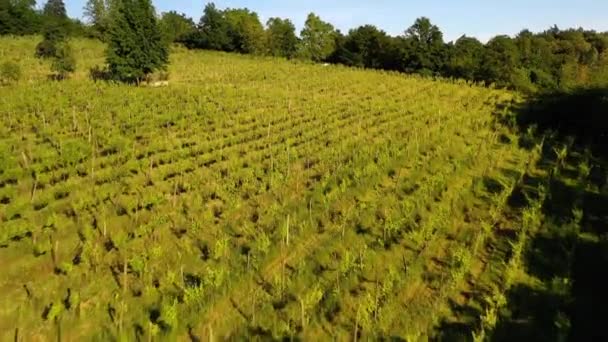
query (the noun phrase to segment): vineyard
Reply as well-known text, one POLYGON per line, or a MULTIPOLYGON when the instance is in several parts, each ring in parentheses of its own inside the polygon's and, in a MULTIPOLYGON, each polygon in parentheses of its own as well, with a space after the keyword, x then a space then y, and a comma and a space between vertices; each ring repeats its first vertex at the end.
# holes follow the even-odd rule
POLYGON ((25 76, 18 84, 0 87, 0 340, 63 340, 268 339, 299 338, 304 340, 447 339, 481 340, 510 334, 533 304, 511 294, 522 287, 550 293, 551 305, 544 306, 547 322, 539 318, 542 335, 532 329, 523 336, 555 341, 568 335, 572 325, 565 299, 573 290, 569 268, 574 259, 574 248, 590 215, 583 210, 591 193, 599 201, 607 194, 592 181, 606 171, 591 154, 534 129, 519 131, 510 119, 511 108, 522 100, 515 94, 459 81, 432 80, 392 73, 211 52, 191 52, 176 47, 171 55, 170 86, 159 88, 139 87, 88 80, 88 69, 103 62, 103 45, 89 41, 75 41, 75 52, 81 62, 73 79, 61 82, 47 80, 48 66, 32 56, 35 38, 1 38, 0 59, 19 61, 25 76), (542 273, 527 265, 538 238, 556 235, 567 241, 547 255, 542 273))

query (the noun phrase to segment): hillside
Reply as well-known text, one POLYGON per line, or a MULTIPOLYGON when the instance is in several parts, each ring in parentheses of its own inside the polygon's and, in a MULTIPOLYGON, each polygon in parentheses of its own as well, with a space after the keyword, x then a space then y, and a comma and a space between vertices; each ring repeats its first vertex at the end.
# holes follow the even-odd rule
MULTIPOLYGON (((0 38, 0 61, 15 60, 25 72, 19 84, 0 88, 0 261, 0 339, 47 340, 59 336, 62 340, 178 338, 301 338, 305 340, 471 338, 520 332, 523 337, 553 340, 569 334, 572 310, 565 308, 572 289, 570 270, 574 258, 573 249, 589 214, 580 204, 592 197, 601 203, 606 193, 593 184, 592 157, 560 144, 555 136, 523 132, 508 124, 513 106, 521 101, 517 94, 458 82, 438 81, 399 74, 213 52, 192 52, 177 47, 171 55, 170 86, 161 88, 139 87, 88 80, 88 68, 103 63, 103 45, 81 39, 73 42, 79 69, 69 81, 48 81, 48 65, 32 57, 37 38, 0 38), (550 244, 557 230, 568 246, 535 256, 545 261, 538 270, 530 262, 530 251, 543 251, 538 238, 550 244), (544 316, 536 316, 527 298, 546 299, 544 316), (548 208, 547 200, 568 198, 548 208)), ((587 243, 604 243, 587 234, 587 243)))

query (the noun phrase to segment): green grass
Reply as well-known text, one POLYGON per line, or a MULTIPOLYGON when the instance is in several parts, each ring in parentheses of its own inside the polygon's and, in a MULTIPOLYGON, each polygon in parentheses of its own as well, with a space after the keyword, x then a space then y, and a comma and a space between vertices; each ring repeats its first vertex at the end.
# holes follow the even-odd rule
POLYGON ((390 73, 321 66, 275 59, 173 49, 170 85, 159 89, 89 81, 88 68, 103 63, 103 45, 82 39, 73 42, 79 67, 72 79, 62 82, 48 81, 48 64, 33 58, 35 38, 0 38, 0 61, 17 61, 25 73, 20 83, 2 88, 0 138, 0 292, 0 339, 46 340, 60 336, 63 340, 202 338, 269 338, 298 337, 307 340, 401 338, 413 340, 446 336, 454 331, 467 340, 475 334, 491 333, 497 324, 486 324, 486 312, 503 306, 495 300, 521 282, 529 281, 516 246, 526 246, 539 227, 527 227, 521 213, 535 202, 516 208, 508 203, 521 188, 536 194, 539 184, 527 184, 530 175, 547 172, 539 166, 543 148, 523 149, 517 132, 499 123, 519 95, 460 82, 436 81, 390 73), (456 309, 467 306, 477 308, 466 315, 456 309))

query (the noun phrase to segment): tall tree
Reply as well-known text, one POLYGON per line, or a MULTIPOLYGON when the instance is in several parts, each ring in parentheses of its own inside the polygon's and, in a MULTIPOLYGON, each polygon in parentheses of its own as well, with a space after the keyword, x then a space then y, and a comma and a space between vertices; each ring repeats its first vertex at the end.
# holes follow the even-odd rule
POLYGON ((164 69, 168 62, 168 47, 163 39, 157 23, 155 12, 150 0, 113 0, 110 10, 110 22, 108 34, 108 46, 106 58, 111 74, 117 79, 129 82, 137 82, 141 80, 147 75, 157 70, 164 69))
POLYGON ((23 35, 28 34, 33 34, 39 32, 41 20, 40 16, 35 9, 36 1, 34 0, 0 0, 0 35, 7 34, 23 35))
POLYGON ((316 62, 322 61, 329 57, 333 52, 336 46, 335 37, 337 33, 331 24, 323 21, 318 16, 313 13, 310 13, 307 18, 305 25, 301 33, 301 39, 299 48, 299 52, 302 57, 310 59, 316 62))
POLYGON ((348 65, 361 67, 392 70, 398 68, 398 54, 396 54, 395 45, 392 38, 383 31, 371 25, 365 25, 350 31, 348 35, 341 43, 337 43, 338 48, 334 54, 332 60, 336 62, 348 65))
POLYGON ((536 35, 528 30, 523 30, 515 37, 515 43, 517 46, 520 58, 519 62, 522 68, 529 70, 530 74, 530 81, 537 87, 544 89, 555 89, 557 86, 557 80, 556 75, 558 74, 559 66, 556 57, 553 52, 553 42, 554 38, 542 34, 536 35))
POLYGON ((289 19, 271 18, 267 21, 267 47, 269 54, 273 56, 291 58, 295 56, 297 49, 298 39, 295 32, 295 26, 289 19))
POLYGON ((68 20, 67 13, 63 0, 48 0, 45 5, 43 9, 43 14, 48 17, 57 19, 62 20, 68 20))
POLYGON ((63 0, 48 0, 43 9, 43 41, 38 44, 36 48, 36 56, 43 58, 55 57, 57 50, 57 45, 64 42, 67 38, 69 29, 70 22, 67 14, 63 0))
POLYGON ((257 14, 246 9, 228 9, 223 12, 229 27, 228 34, 231 40, 231 45, 236 52, 245 53, 258 54, 264 52, 264 38, 265 32, 257 14))
POLYGON ((507 36, 496 36, 487 43, 480 71, 483 80, 490 82, 502 87, 510 87, 513 83, 513 78, 516 74, 516 70, 519 65, 519 52, 513 40, 507 36))
POLYGON ((185 14, 181 14, 173 11, 163 13, 159 22, 159 23, 164 39, 169 42, 183 42, 190 35, 196 31, 196 26, 192 19, 187 17, 185 14))
POLYGON ((84 14, 88 21, 91 25, 93 30, 93 35, 98 38, 103 40, 108 29, 109 13, 109 0, 88 0, 84 8, 84 14))
POLYGON ((185 40, 185 45, 189 48, 193 48, 230 51, 234 51, 230 35, 230 26, 222 11, 218 10, 214 3, 212 2, 206 5, 203 15, 200 20, 196 31, 189 35, 185 40))
POLYGON ((484 52, 484 46, 480 41, 475 38, 465 36, 461 36, 455 43, 451 51, 448 64, 449 76, 471 80, 477 80, 479 76, 479 66, 481 65, 484 52))
POLYGON ((3 35, 12 33, 14 29, 15 25, 15 21, 11 12, 13 8, 12 4, 10 0, 0 0, 0 34, 3 35))
POLYGON ((427 17, 422 17, 417 19, 413 25, 405 31, 405 39, 404 69, 409 72, 418 72, 424 74, 434 74, 442 70, 444 66, 446 55, 442 31, 435 25, 433 25, 427 17))

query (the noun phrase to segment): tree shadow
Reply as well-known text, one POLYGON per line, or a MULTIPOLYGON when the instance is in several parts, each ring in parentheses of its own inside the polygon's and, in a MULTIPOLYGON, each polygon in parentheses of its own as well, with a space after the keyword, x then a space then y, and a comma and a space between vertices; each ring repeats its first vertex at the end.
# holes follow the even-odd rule
POLYGON ((608 156, 608 102, 608 88, 593 88, 589 89, 579 89, 568 92, 558 92, 542 94, 530 99, 524 104, 513 110, 514 118, 522 133, 529 127, 535 125, 541 132, 550 129, 558 133, 561 138, 575 137, 579 144, 592 148, 594 155, 604 158, 608 156))
POLYGON ((605 325, 608 321, 608 278, 605 274, 608 264, 608 240, 605 235, 600 241, 579 241, 575 255, 572 275, 573 281, 572 295, 574 300, 571 306, 572 319, 572 326, 570 336, 572 340, 589 341, 608 341, 608 330, 605 325))
POLYGON ((457 321, 445 321, 441 322, 437 330, 439 331, 435 337, 436 340, 447 341, 467 341, 471 339, 471 332, 474 331, 479 324, 479 318, 482 313, 479 309, 468 305, 460 305, 452 301, 450 301, 451 310, 458 319, 457 321))
POLYGON ((598 275, 608 268, 608 246, 605 242, 608 223, 608 196, 602 189, 605 185, 605 168, 608 152, 608 89, 582 89, 567 93, 545 94, 532 100, 514 112, 520 131, 529 138, 529 127, 537 127, 537 132, 555 131, 553 139, 546 140, 538 166, 549 170, 559 163, 556 151, 564 146, 570 146, 570 158, 561 162, 563 167, 557 175, 551 170, 543 181, 549 186, 548 195, 543 204, 544 223, 540 231, 531 238, 524 255, 524 266, 527 273, 539 281, 531 284, 519 284, 508 290, 506 307, 500 314, 500 318, 493 335, 493 340, 512 340, 516 339, 540 341, 573 340, 589 341, 608 340, 608 332, 604 326, 608 319, 608 294, 608 277, 598 275), (589 167, 598 171, 599 175, 591 175, 584 181, 578 177, 583 155, 588 156, 589 167), (576 209, 583 210, 579 225, 574 218, 576 209))
MULTIPOLYGON (((608 89, 587 89, 564 93, 543 94, 518 106, 512 105, 511 114, 501 118, 520 133, 520 147, 532 149, 543 140, 542 156, 535 167, 547 171, 541 175, 525 175, 507 203, 513 211, 524 209, 540 185, 544 185, 547 195, 542 206, 544 221, 537 234, 530 236, 522 257, 523 269, 526 274, 526 281, 517 282, 505 294, 507 303, 498 311, 498 319, 494 331, 490 332, 491 340, 502 341, 524 340, 528 341, 608 341, 608 330, 604 326, 608 321, 608 277, 604 275, 608 265, 608 89), (568 145, 570 157, 560 160, 558 151, 568 145), (585 162, 590 169, 587 177, 580 178, 580 169, 585 162), (579 221, 574 220, 579 209, 583 211, 579 221)), ((447 340, 472 340, 472 334, 480 325, 480 318, 469 320, 475 313, 459 314, 464 308, 456 308, 451 311, 459 319, 457 323, 443 322, 438 328, 438 335, 447 340)))

